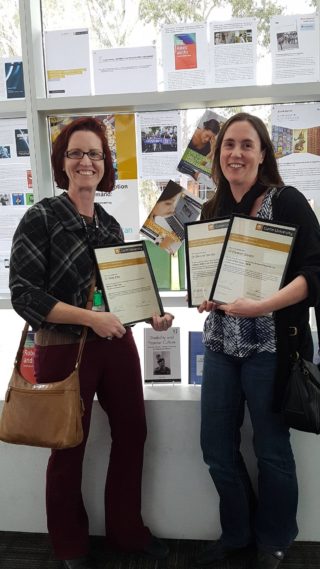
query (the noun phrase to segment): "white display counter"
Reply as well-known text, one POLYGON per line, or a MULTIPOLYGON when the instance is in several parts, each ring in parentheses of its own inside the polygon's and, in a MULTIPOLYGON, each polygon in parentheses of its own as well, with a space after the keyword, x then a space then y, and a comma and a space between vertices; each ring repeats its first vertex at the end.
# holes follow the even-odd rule
MULTIPOLYGON (((168 538, 195 539, 213 539, 218 537, 220 532, 218 505, 218 498, 207 468, 203 462, 200 447, 200 390, 199 386, 177 385, 149 385, 144 388, 148 430, 145 454, 142 499, 144 520, 156 535, 168 538)), ((49 450, 0 443, 0 531, 46 532, 45 501, 45 473, 49 450)), ((300 490, 298 518, 300 531, 297 540, 320 541, 319 513, 320 509, 320 466, 319 437, 292 431, 292 441, 296 459, 300 490)), ((96 400, 93 407, 91 428, 86 452, 83 483, 83 491, 90 521, 90 530, 93 535, 102 535, 104 531, 103 495, 110 443, 110 432, 107 418, 96 400)), ((12 310, 1 310, 3 325, 0 329, 0 411, 11 369, 23 322, 12 310)), ((256 470, 251 441, 252 436, 250 422, 246 416, 242 437, 243 449, 253 480, 256 481, 256 470)), ((141 332, 136 328, 137 342, 141 349, 141 332)), ((179 310, 175 309, 177 325, 181 324, 179 310)), ((186 344, 182 349, 182 359, 187 359, 186 344)), ((183 361, 183 375, 187 364, 183 361)), ((186 337, 181 337, 182 343, 186 341, 186 337)))

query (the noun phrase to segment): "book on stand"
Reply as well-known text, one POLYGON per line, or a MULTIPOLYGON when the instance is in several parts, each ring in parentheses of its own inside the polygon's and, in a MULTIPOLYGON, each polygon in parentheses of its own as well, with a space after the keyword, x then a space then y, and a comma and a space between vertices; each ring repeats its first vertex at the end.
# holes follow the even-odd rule
POLYGON ((181 370, 180 347, 180 329, 177 327, 172 327, 164 332, 158 332, 150 328, 144 328, 144 383, 181 383, 181 370))
POLYGON ((202 381, 203 366, 204 352, 204 346, 202 342, 202 331, 189 331, 189 384, 201 385, 202 381))

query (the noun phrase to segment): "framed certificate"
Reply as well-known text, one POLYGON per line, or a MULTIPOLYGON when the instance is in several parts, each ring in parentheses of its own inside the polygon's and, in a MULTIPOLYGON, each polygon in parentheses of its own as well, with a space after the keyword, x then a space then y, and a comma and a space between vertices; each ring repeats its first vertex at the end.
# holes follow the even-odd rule
POLYGON ((103 294, 107 311, 114 313, 124 326, 152 318, 153 314, 163 315, 164 312, 144 240, 127 243, 95 248, 94 252, 97 266, 101 279, 103 294))
POLYGON ((213 284, 210 299, 218 303, 230 303, 241 297, 256 300, 267 298, 281 288, 292 250, 297 231, 297 226, 285 224, 259 218, 253 218, 234 214, 231 219, 213 284))
POLYGON ((230 217, 226 217, 208 221, 191 222, 185 225, 186 255, 187 288, 188 292, 188 307, 198 306, 205 300, 209 299, 216 270, 229 224, 230 217))

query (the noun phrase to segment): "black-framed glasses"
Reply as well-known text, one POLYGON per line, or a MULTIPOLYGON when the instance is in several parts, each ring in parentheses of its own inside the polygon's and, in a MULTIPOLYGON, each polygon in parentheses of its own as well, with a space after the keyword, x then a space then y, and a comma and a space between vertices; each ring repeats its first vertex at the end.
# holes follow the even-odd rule
POLYGON ((74 149, 76 150, 70 150, 65 152, 64 156, 70 159, 82 159, 84 155, 88 156, 90 160, 97 161, 104 160, 105 156, 104 152, 96 150, 90 150, 87 152, 82 151, 78 149, 74 149))

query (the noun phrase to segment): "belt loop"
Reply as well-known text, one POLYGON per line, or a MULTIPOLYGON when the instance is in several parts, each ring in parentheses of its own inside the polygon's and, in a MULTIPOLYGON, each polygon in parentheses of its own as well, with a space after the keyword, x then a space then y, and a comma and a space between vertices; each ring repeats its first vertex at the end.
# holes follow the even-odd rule
POLYGON ((289 336, 296 336, 298 335, 298 331, 297 327, 293 326, 289 326, 289 336))

